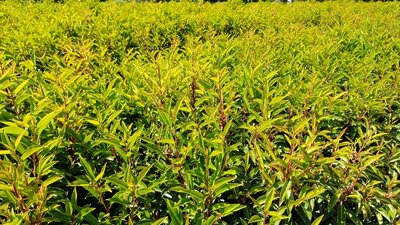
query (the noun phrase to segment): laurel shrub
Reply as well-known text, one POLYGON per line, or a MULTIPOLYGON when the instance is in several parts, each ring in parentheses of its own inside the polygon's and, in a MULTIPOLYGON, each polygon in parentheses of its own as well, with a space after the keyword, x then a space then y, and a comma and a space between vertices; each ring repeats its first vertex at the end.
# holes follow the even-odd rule
POLYGON ((228 2, 219 4, 178 2, 162 3, 128 3, 84 1, 68 1, 64 3, 36 3, 1 1, 0 7, 0 116, 0 224, 174 224, 288 224, 292 225, 345 224, 400 224, 400 214, 400 10, 399 3, 350 3, 342 2, 277 4, 228 2))

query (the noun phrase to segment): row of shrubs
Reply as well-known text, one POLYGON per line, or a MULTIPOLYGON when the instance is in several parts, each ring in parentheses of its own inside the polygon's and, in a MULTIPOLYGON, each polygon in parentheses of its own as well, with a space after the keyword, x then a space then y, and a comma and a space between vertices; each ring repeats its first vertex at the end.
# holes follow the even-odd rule
MULTIPOLYGON (((182 2, 203 3, 205 2, 210 3, 231 2, 242 3, 248 3, 267 2, 282 3, 305 2, 325 2, 325 0, 111 0, 113 2, 122 3, 134 2, 137 3, 157 3, 178 2, 182 2)), ((75 0, 19 0, 20 2, 27 3, 27 2, 34 3, 60 3, 75 2, 75 0)), ((352 1, 359 2, 391 2, 400 1, 398 0, 327 0, 330 1, 335 1, 344 2, 348 1, 348 2, 352 1)), ((106 2, 111 1, 109 0, 83 0, 86 1, 102 2, 106 2)))
POLYGON ((0 224, 289 224, 293 225, 344 224, 398 224, 400 220, 400 99, 400 14, 398 3, 362 4, 340 2, 281 4, 262 3, 246 4, 231 2, 221 4, 189 3, 142 4, 108 2, 28 3, 5 1, 0 6, 0 38, 0 224))

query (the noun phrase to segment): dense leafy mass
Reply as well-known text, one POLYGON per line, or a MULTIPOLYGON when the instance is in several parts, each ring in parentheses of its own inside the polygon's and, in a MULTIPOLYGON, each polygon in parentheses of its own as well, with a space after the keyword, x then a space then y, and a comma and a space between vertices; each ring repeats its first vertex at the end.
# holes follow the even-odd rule
POLYGON ((238 2, 220 4, 186 3, 153 4, 80 2, 61 4, 25 4, 5 1, 0 4, 0 101, 0 224, 294 224, 398 224, 400 219, 400 100, 400 3, 297 3, 289 5, 262 3, 244 5, 238 2))

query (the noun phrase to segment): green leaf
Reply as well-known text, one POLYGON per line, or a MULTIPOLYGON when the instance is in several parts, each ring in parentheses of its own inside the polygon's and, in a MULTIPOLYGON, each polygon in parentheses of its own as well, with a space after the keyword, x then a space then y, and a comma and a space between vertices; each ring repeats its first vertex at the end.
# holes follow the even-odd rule
POLYGON ((325 215, 322 215, 320 216, 313 221, 311 225, 319 225, 322 220, 324 216, 325 215))
POLYGON ((17 218, 15 218, 10 222, 2 224, 4 225, 19 225, 23 222, 22 218, 15 217, 17 218))
POLYGON ((281 214, 275 211, 269 211, 268 214, 270 216, 274 218, 274 219, 281 220, 287 219, 289 218, 288 216, 284 216, 281 214))
POLYGON ((293 130, 293 134, 296 135, 302 132, 305 128, 308 123, 309 119, 304 119, 298 123, 294 128, 293 130))
POLYGON ((303 203, 304 202, 309 200, 320 195, 320 194, 324 193, 326 189, 322 187, 319 187, 307 193, 303 198, 299 199, 296 200, 294 204, 296 206, 297 206, 303 203))
POLYGON ((98 225, 99 223, 97 218, 91 213, 90 213, 86 215, 85 214, 84 219, 89 222, 90 225, 98 225))
POLYGON ((64 177, 60 176, 54 176, 47 179, 47 180, 43 182, 42 186, 47 187, 56 182, 62 179, 64 177))
POLYGON ((121 180, 115 177, 110 177, 106 178, 106 180, 114 184, 115 185, 122 187, 124 190, 128 190, 129 187, 128 184, 121 180))
POLYGON ((171 224, 174 225, 183 225, 183 217, 181 211, 178 206, 172 205, 172 204, 170 200, 166 200, 167 204, 168 213, 170 216, 171 220, 171 224))
POLYGON ((105 172, 106 166, 108 164, 105 163, 102 168, 100 172, 96 177, 95 180, 96 182, 103 178, 105 172))
POLYGON ((282 204, 285 200, 289 199, 289 198, 291 195, 291 181, 289 180, 287 180, 284 184, 280 192, 280 197, 279 201, 280 201, 279 205, 283 205, 282 204))
POLYGON ((229 131, 230 128, 232 124, 232 120, 229 120, 226 124, 222 133, 222 137, 223 135, 225 137, 229 131))
POLYGON ((159 111, 159 117, 160 119, 163 123, 164 124, 168 126, 172 126, 172 121, 169 115, 170 114, 165 113, 167 112, 159 111))
POLYGON ((90 213, 96 209, 94 208, 88 207, 84 207, 79 211, 78 218, 82 218, 81 219, 83 218, 90 213))
POLYGON ((89 187, 91 186, 90 183, 84 180, 76 180, 69 184, 69 186, 73 186, 73 187, 77 186, 84 187, 89 187))
POLYGON ((175 145, 175 141, 173 139, 169 138, 165 138, 160 140, 159 139, 158 143, 163 143, 173 145, 175 145))
POLYGON ((346 212, 345 208, 343 204, 340 204, 337 211, 337 223, 340 225, 345 225, 346 223, 346 212))
POLYGON ((105 124, 105 126, 108 126, 113 120, 117 118, 122 111, 123 110, 118 110, 120 111, 115 111, 115 112, 110 115, 112 116, 109 116, 105 124))
POLYGON ((10 126, 6 127, 0 128, 0 133, 10 134, 15 135, 20 135, 22 134, 23 136, 27 136, 29 135, 28 131, 25 130, 21 128, 12 126, 10 126))
POLYGON ((95 180, 95 176, 91 166, 90 165, 83 157, 79 155, 80 160, 81 164, 84 168, 84 169, 86 172, 86 173, 91 181, 94 181, 95 180))
POLYGON ((216 150, 212 151, 209 157, 212 158, 219 155, 223 153, 223 152, 219 150, 216 150))
POLYGON ((16 149, 17 149, 22 139, 23 135, 23 133, 19 134, 21 135, 18 135, 17 139, 15 141, 14 145, 16 149))
POLYGON ((261 222, 263 221, 263 218, 258 215, 256 215, 252 216, 249 220, 248 223, 252 223, 261 222))
POLYGON ((168 221, 168 219, 167 221, 168 217, 164 217, 160 219, 159 219, 151 224, 152 225, 159 225, 165 223, 169 222, 168 221))
POLYGON ((11 202, 15 204, 19 201, 18 200, 15 196, 11 191, 12 190, 7 189, 3 189, 3 191, 5 194, 7 199, 11 202))
POLYGON ((24 160, 25 160, 33 154, 40 152, 42 149, 42 147, 34 147, 36 148, 31 148, 27 150, 27 151, 22 154, 21 159, 24 160))
POLYGON ((13 191, 13 188, 11 184, 4 184, 0 183, 0 190, 5 190, 6 189, 11 191, 12 189, 13 191))
POLYGON ((10 154, 12 153, 8 150, 0 150, 0 155, 5 155, 10 154))
POLYGON ((225 207, 221 213, 223 218, 224 217, 225 217, 232 214, 233 213, 242 209, 246 207, 246 206, 238 204, 229 204, 229 205, 225 207))
POLYGON ((17 87, 14 92, 15 95, 17 95, 29 81, 30 80, 26 80, 19 85, 17 87))
POLYGON ((195 200, 199 202, 203 201, 205 197, 205 195, 199 192, 194 190, 186 189, 180 186, 177 186, 172 188, 169 190, 174 191, 180 193, 188 194, 195 200))
POLYGON ((77 201, 77 191, 75 186, 74 189, 74 190, 71 196, 71 202, 74 207, 77 207, 78 206, 77 201))
POLYGON ((274 195, 275 189, 274 187, 271 187, 266 194, 266 197, 264 207, 264 212, 268 212, 271 206, 274 199, 274 195))
POLYGON ((127 143, 128 141, 128 144, 129 148, 133 148, 133 147, 135 144, 137 140, 140 136, 142 132, 143 128, 142 128, 138 130, 128 139, 127 143))
POLYGON ((237 187, 241 186, 243 185, 235 183, 231 183, 229 184, 225 184, 220 187, 214 191, 214 195, 215 197, 219 197, 222 194, 237 187))
POLYGON ((356 225, 363 225, 363 224, 359 218, 358 217, 357 213, 354 212, 350 210, 346 210, 346 214, 345 212, 347 218, 348 218, 356 225))
POLYGON ((137 181, 139 184, 146 175, 150 169, 151 169, 152 165, 150 165, 146 167, 141 170, 137 178, 137 181))
POLYGON ((39 137, 42 132, 48 125, 59 113, 58 111, 54 111, 50 113, 41 119, 37 125, 38 132, 37 130, 39 137))
POLYGON ((98 126, 101 124, 96 120, 93 120, 87 119, 86 121, 93 125, 98 126))
POLYGON ((150 193, 151 193, 155 192, 151 189, 145 188, 141 188, 137 190, 137 194, 138 196, 142 196, 146 195, 150 193))
POLYGON ((369 156, 364 163, 364 166, 365 168, 369 166, 373 163, 378 160, 385 155, 383 154, 378 154, 380 155, 369 156))
POLYGON ((202 224, 207 225, 212 225, 219 219, 214 215, 212 215, 208 217, 202 224))
POLYGON ((330 198, 327 210, 329 213, 332 210, 339 200, 342 192, 339 190, 330 198))
POLYGON ((243 129, 244 129, 254 132, 256 129, 256 127, 247 125, 242 125, 238 128, 243 129))
POLYGON ((215 185, 212 185, 212 189, 216 190, 217 189, 223 185, 228 183, 234 180, 236 178, 234 177, 223 177, 219 179, 213 184, 215 185))

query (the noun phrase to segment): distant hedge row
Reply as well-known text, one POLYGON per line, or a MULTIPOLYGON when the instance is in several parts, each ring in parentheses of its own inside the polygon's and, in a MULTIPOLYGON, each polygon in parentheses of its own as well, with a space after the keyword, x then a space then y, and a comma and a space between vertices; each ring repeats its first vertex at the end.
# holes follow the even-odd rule
MULTIPOLYGON (((283 3, 304 2, 325 2, 325 0, 90 0, 88 1, 107 2, 109 1, 114 2, 125 3, 129 2, 146 3, 152 3, 173 2, 192 2, 196 3, 203 2, 215 3, 222 2, 234 1, 246 3, 267 2, 279 2, 283 3)), ((30 2, 41 3, 45 2, 52 3, 50 2, 59 3, 65 3, 70 1, 74 2, 76 0, 29 0, 27 1, 23 0, 19 0, 22 2, 30 2)), ((356 2, 395 2, 400 0, 353 0, 356 2)), ((331 1, 338 1, 336 0, 328 0, 331 1)), ((343 1, 344 0, 337 0, 339 1, 343 1)), ((350 0, 346 0, 344 1, 349 1, 350 0)))

